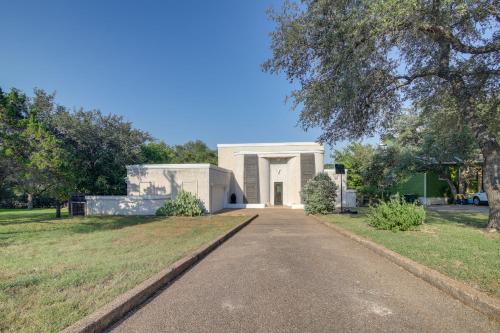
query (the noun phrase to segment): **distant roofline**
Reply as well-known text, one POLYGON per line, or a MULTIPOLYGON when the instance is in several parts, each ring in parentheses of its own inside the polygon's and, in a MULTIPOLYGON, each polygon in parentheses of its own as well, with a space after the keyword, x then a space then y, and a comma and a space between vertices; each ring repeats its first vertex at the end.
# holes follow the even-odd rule
POLYGON ((230 170, 206 163, 188 163, 184 164, 144 164, 130 165, 126 166, 127 170, 135 168, 150 169, 212 169, 226 172, 230 172, 230 170))
POLYGON ((276 152, 268 151, 238 151, 234 152, 234 155, 257 155, 260 157, 269 158, 282 156, 283 157, 293 157, 297 154, 306 153, 324 153, 324 149, 320 149, 318 150, 288 150, 276 152))
POLYGON ((241 147, 260 146, 319 146, 323 149, 323 145, 319 143, 315 142, 283 142, 281 143, 253 143, 231 144, 217 144, 217 148, 234 147, 241 147))

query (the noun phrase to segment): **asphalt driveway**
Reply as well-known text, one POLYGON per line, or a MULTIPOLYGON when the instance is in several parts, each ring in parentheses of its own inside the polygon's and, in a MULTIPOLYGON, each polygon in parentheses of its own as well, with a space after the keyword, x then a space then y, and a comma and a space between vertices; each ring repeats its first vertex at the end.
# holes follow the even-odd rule
POLYGON ((302 211, 283 209, 267 209, 257 211, 261 216, 213 252, 148 303, 113 328, 112 332, 347 332, 500 332, 500 324, 491 320, 351 240, 345 238, 329 228, 306 217, 302 211))

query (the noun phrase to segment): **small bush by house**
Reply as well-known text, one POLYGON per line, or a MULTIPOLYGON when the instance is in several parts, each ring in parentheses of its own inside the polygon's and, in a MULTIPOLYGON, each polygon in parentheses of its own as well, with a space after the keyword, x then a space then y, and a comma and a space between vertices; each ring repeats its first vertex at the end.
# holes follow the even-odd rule
POLYGON ((205 210, 202 202, 192 194, 188 192, 184 191, 180 191, 176 196, 175 200, 169 200, 161 207, 156 211, 156 216, 199 216, 204 214, 205 210))
POLYGON ((301 192, 301 196, 303 200, 306 214, 326 214, 333 213, 335 209, 336 194, 337 186, 326 173, 320 173, 306 183, 301 192))
POLYGON ((414 203, 405 202, 398 194, 390 199, 390 201, 381 203, 377 206, 371 207, 368 216, 368 224, 378 229, 385 230, 399 231, 411 230, 422 224, 425 219, 425 209, 421 206, 419 206, 414 203))

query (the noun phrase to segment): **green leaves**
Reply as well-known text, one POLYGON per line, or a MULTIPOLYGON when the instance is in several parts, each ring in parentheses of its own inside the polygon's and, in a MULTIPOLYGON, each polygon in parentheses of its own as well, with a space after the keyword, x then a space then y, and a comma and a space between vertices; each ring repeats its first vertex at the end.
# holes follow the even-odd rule
POLYGON ((347 177, 347 187, 358 191, 362 191, 365 185, 369 185, 367 179, 369 168, 371 165, 375 152, 375 148, 371 145, 354 142, 345 147, 343 150, 335 150, 332 155, 332 159, 337 163, 344 164, 346 169, 348 170, 347 177))
POLYGON ((392 197, 389 202, 382 202, 377 206, 371 207, 368 216, 368 224, 378 229, 384 230, 401 231, 412 230, 423 223, 425 219, 425 210, 422 206, 418 206, 413 203, 406 203, 403 198, 397 195, 392 197))
POLYGON ((205 210, 202 202, 192 194, 188 192, 181 190, 176 196, 175 200, 169 200, 161 207, 155 212, 157 216, 200 216, 204 214, 205 210))
MULTIPOLYGON (((426 102, 429 98, 447 95, 462 104, 459 108, 468 110, 462 121, 472 123, 481 120, 483 126, 476 126, 484 140, 487 132, 493 137, 500 121, 497 116, 492 125, 488 121, 492 116, 482 117, 479 105, 498 96, 499 51, 497 15, 500 10, 498 1, 479 0, 437 1, 397 0, 358 1, 348 0, 309 0, 298 4, 286 1, 281 12, 275 11, 270 16, 277 26, 271 36, 272 57, 262 65, 264 70, 273 73, 284 73, 289 80, 300 83, 299 88, 291 93, 294 107, 301 108, 300 123, 304 128, 319 127, 323 130, 320 141, 331 142, 348 139, 357 139, 386 127, 399 114, 403 102, 415 105, 426 102), (471 105, 463 105, 464 100, 471 105)), ((438 107, 441 102, 437 97, 434 101, 438 107)))
POLYGON ((141 146, 140 159, 142 163, 209 163, 217 166, 217 151, 210 149, 202 140, 197 140, 195 141, 188 141, 187 143, 180 145, 170 146, 163 142, 150 142, 141 146))
POLYGON ((125 181, 126 173, 126 165, 141 163, 141 146, 152 138, 149 134, 140 130, 133 128, 132 124, 123 120, 122 116, 112 115, 106 115, 96 110, 89 111, 79 110, 73 113, 63 107, 46 114, 46 121, 51 132, 62 141, 65 149, 69 154, 68 162, 71 166, 76 183, 76 191, 100 195, 120 195, 126 193, 126 185, 125 181))
POLYGON ((335 211, 335 203, 337 186, 326 173, 320 173, 306 183, 301 192, 301 196, 303 201, 306 214, 328 214, 335 211))

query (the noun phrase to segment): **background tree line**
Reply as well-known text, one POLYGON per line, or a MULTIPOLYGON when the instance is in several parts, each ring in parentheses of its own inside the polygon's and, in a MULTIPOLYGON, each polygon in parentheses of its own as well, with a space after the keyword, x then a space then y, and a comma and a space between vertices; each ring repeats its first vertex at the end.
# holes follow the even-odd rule
POLYGON ((55 103, 55 94, 49 94, 40 89, 35 89, 32 97, 28 97, 24 92, 15 89, 5 92, 0 89, 0 207, 15 207, 52 206, 57 208, 57 214, 60 215, 60 208, 72 192, 100 195, 118 195, 126 193, 126 165, 142 163, 208 163, 217 164, 217 153, 201 141, 190 141, 182 145, 171 146, 161 141, 154 140, 149 133, 135 128, 120 116, 111 114, 107 115, 98 110, 71 109, 55 103))
POLYGON ((336 150, 332 153, 332 157, 335 162, 344 164, 348 170, 348 186, 357 190, 359 198, 366 203, 381 200, 388 199, 391 187, 407 179, 416 173, 429 172, 435 173, 438 177, 448 185, 448 193, 453 199, 459 192, 459 188, 462 195, 466 191, 468 178, 467 171, 477 167, 477 163, 483 161, 477 142, 467 127, 460 128, 453 123, 458 121, 451 118, 442 118, 437 115, 433 117, 417 110, 407 110, 395 118, 382 137, 382 145, 376 146, 355 142, 340 150, 336 150), (457 176, 460 167, 461 177, 457 176))

